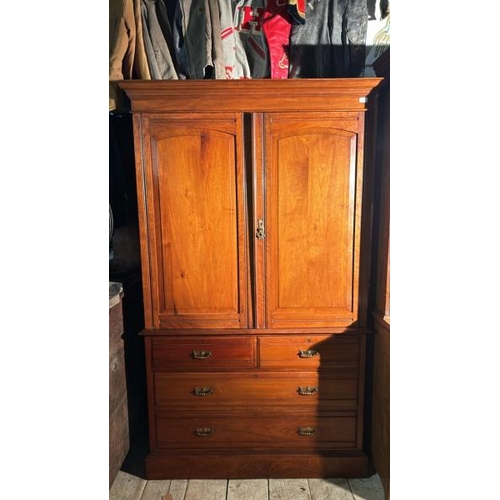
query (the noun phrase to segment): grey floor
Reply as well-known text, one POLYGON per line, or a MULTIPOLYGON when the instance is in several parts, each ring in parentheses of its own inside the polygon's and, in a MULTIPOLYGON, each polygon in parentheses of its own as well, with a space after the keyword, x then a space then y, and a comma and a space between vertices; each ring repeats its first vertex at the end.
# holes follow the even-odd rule
POLYGON ((120 470, 110 490, 109 500, 384 500, 383 488, 377 474, 365 479, 347 479, 343 478, 327 479, 268 479, 234 480, 217 479, 213 480, 147 480, 120 470))

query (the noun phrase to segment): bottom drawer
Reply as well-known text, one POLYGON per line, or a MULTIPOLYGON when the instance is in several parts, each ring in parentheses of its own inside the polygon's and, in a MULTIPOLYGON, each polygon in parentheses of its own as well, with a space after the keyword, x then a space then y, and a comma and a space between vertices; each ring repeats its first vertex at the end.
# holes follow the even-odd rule
POLYGON ((356 412, 337 413, 319 416, 315 414, 277 415, 245 415, 228 413, 221 415, 214 415, 209 413, 197 412, 196 415, 188 414, 166 414, 158 413, 156 417, 156 443, 158 449, 181 449, 185 450, 206 449, 282 449, 356 449, 356 412))

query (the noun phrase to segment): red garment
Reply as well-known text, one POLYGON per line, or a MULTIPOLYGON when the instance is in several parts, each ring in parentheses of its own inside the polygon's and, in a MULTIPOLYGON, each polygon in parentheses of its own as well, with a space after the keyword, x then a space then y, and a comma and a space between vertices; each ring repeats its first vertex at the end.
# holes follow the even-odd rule
POLYGON ((288 9, 288 0, 268 0, 262 20, 262 28, 268 45, 270 64, 270 79, 284 79, 288 78, 289 59, 289 47, 292 22, 288 9))

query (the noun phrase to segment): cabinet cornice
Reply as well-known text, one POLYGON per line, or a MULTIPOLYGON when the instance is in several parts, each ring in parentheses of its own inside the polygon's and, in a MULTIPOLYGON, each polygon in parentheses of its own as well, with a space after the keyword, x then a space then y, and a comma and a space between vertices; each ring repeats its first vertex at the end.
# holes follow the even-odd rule
POLYGON ((286 111, 365 111, 368 106, 367 98, 372 90, 382 82, 383 78, 340 78, 336 79, 238 80, 124 80, 117 83, 123 89, 131 100, 131 108, 134 113, 152 113, 183 110, 188 111, 199 110, 201 102, 204 111, 259 112, 286 111))

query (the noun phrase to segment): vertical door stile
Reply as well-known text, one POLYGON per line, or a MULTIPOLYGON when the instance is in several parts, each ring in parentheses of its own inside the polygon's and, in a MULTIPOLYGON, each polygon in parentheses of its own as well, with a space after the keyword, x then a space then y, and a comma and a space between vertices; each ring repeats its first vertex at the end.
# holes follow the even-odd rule
POLYGON ((152 304, 152 298, 150 262, 150 254, 148 217, 148 199, 146 185, 146 168, 144 162, 144 136, 142 128, 142 114, 133 113, 133 128, 135 153, 137 197, 138 203, 138 219, 140 235, 140 248, 142 263, 142 284, 144 307, 144 316, 145 328, 154 328, 156 325, 155 320, 156 316, 152 304))
POLYGON ((242 159, 243 163, 243 186, 244 208, 244 225, 245 231, 244 243, 247 257, 245 269, 246 275, 246 288, 247 322, 248 328, 254 328, 256 324, 255 311, 255 279, 254 250, 254 242, 252 237, 253 231, 254 205, 254 195, 255 191, 253 167, 253 152, 251 146, 253 142, 252 133, 252 115, 247 113, 242 113, 241 118, 242 122, 241 141, 243 145, 242 159))
POLYGON ((244 113, 238 113, 235 115, 236 127, 236 155, 235 162, 237 182, 237 207, 238 215, 237 219, 238 229, 238 235, 239 295, 238 301, 241 313, 240 324, 240 328, 250 328, 254 325, 253 312, 251 265, 252 254, 248 224, 249 218, 249 197, 252 195, 249 192, 249 175, 248 171, 250 163, 248 156, 248 148, 246 147, 248 130, 247 131, 246 120, 244 113))
POLYGON ((265 292, 265 253, 266 237, 258 238, 258 220, 262 221, 265 236, 266 215, 265 210, 265 180, 263 158, 264 158, 263 141, 263 113, 254 113, 252 116, 252 168, 253 190, 253 212, 251 228, 253 241, 254 283, 254 320, 255 328, 265 328, 265 305, 266 301, 265 292))
POLYGON ((148 271, 150 278, 150 295, 152 315, 152 329, 160 328, 159 313, 163 298, 159 288, 159 268, 161 260, 157 254, 159 241, 157 240, 158 220, 159 216, 157 179, 158 175, 157 166, 155 163, 157 153, 156 150, 156 140, 151 134, 151 124, 150 117, 143 115, 141 122, 144 136, 147 140, 142 146, 143 161, 144 169, 144 187, 146 195, 146 213, 147 231, 149 243, 149 267, 148 271))
POLYGON ((369 167, 364 158, 365 142, 364 144, 365 116, 363 113, 359 113, 358 121, 359 125, 357 148, 357 169, 359 169, 358 182, 356 189, 359 194, 356 203, 356 207, 358 218, 356 222, 360 228, 358 251, 355 263, 358 267, 359 271, 359 283, 357 292, 359 299, 357 304, 359 321, 358 326, 363 327, 367 326, 368 310, 368 303, 370 292, 371 247, 372 243, 371 239, 372 231, 372 202, 371 196, 374 186, 374 174, 373 169, 369 167))
MULTIPOLYGON (((359 256, 360 226, 361 191, 363 179, 363 171, 360 167, 360 151, 359 147, 360 135, 358 125, 358 131, 355 139, 351 145, 351 163, 349 179, 349 198, 350 202, 349 217, 351 224, 350 230, 351 234, 350 238, 353 242, 353 247, 351 257, 352 272, 354 277, 358 277, 358 279, 353 279, 351 288, 346 297, 346 302, 350 302, 353 316, 357 318, 358 312, 359 287, 359 256)), ((357 118, 359 123, 360 115, 357 118)))

